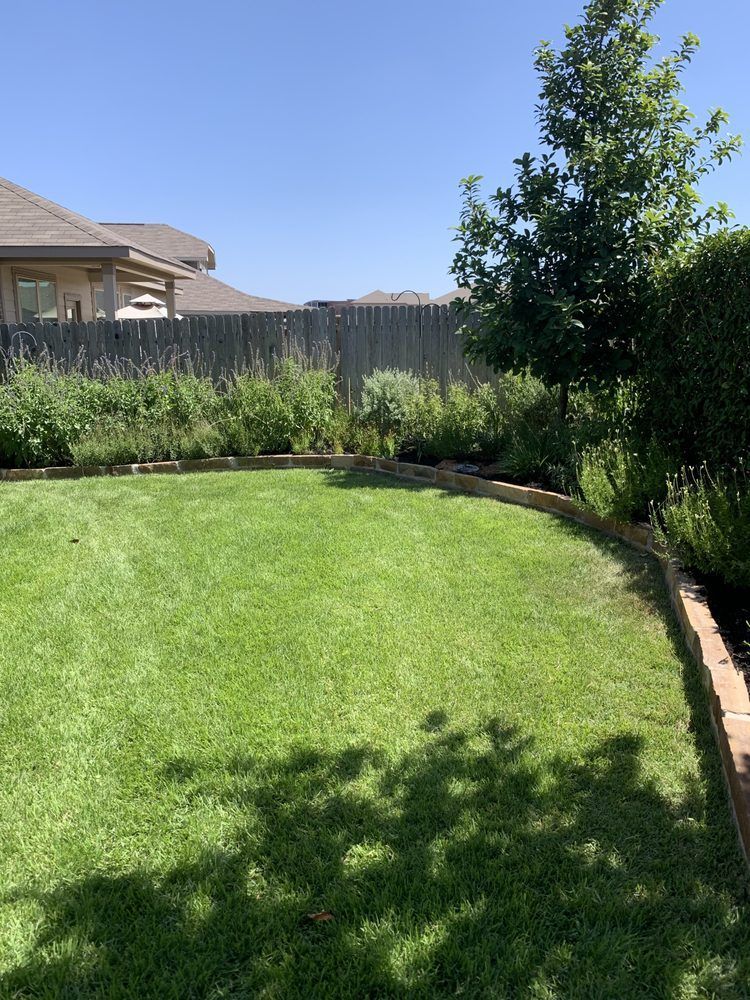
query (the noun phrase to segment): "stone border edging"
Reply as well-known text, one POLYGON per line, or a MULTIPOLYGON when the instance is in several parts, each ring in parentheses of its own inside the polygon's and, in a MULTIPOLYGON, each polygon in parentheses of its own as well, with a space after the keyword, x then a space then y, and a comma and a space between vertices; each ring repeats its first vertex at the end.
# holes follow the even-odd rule
POLYGON ((743 678, 734 665, 699 587, 668 554, 657 549, 649 526, 615 522, 578 507, 570 497, 534 488, 522 487, 422 465, 363 455, 323 455, 311 454, 218 458, 110 466, 70 467, 0 470, 0 481, 75 479, 94 476, 113 476, 292 468, 335 469, 389 474, 404 479, 500 500, 562 516, 621 540, 643 552, 651 552, 658 558, 668 586, 671 600, 691 654, 697 662, 708 694, 711 722, 718 745, 740 841, 746 859, 750 864, 750 694, 743 678))

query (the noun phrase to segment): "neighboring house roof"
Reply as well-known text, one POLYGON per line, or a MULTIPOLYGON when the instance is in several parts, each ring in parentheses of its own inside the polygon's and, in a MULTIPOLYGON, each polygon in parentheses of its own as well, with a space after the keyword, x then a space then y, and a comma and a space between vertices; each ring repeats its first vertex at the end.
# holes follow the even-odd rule
POLYGON ((431 301, 431 304, 440 305, 448 305, 458 298, 465 300, 469 298, 472 290, 464 288, 457 288, 431 301))
POLYGON ((69 250, 81 256, 107 256, 109 250, 112 256, 125 256, 129 250, 171 265, 183 274, 188 270, 183 263, 157 250, 147 248, 131 238, 126 239, 105 227, 19 186, 4 178, 0 178, 0 254, 19 254, 22 249, 27 257, 30 251, 50 252, 57 250, 56 256, 62 256, 62 251, 69 250))
POLYGON ((242 292, 223 282, 201 271, 196 271, 194 279, 185 285, 177 300, 177 308, 181 314, 234 313, 243 313, 257 311, 283 311, 299 309, 300 306, 279 301, 250 295, 242 292))
POLYGON ((209 269, 215 268, 215 253, 211 243, 166 224, 156 223, 101 223, 105 228, 127 240, 134 239, 150 247, 155 251, 183 261, 195 260, 204 261, 209 269))
POLYGON ((419 292, 419 302, 415 293, 410 291, 400 294, 397 292, 392 293, 376 289, 366 295, 352 301, 351 305, 417 305, 420 301, 422 305, 431 304, 430 296, 428 292, 419 292))

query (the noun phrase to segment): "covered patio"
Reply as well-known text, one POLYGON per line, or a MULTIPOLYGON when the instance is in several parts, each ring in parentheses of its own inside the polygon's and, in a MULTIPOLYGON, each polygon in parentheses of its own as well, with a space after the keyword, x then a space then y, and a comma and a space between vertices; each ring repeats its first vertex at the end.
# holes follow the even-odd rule
POLYGON ((192 281, 196 271, 187 264, 151 250, 126 237, 4 179, 0 179, 0 322, 84 322, 98 319, 115 320, 118 309, 129 303, 130 299, 150 292, 165 302, 168 318, 177 315, 175 281, 192 281))

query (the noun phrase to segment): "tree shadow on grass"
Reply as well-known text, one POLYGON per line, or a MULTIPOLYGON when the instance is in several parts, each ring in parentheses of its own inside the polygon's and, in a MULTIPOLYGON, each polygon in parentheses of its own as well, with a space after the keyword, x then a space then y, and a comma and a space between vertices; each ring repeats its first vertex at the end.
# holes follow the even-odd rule
POLYGON ((411 748, 397 755, 367 744, 332 750, 298 747, 273 760, 238 758, 209 767, 180 760, 164 767, 163 786, 182 790, 185 810, 211 808, 231 818, 231 832, 167 872, 143 870, 117 875, 98 873, 34 897, 42 913, 28 959, 5 979, 6 997, 381 997, 490 996, 633 997, 689 995, 745 996, 750 976, 750 912, 743 894, 744 872, 725 810, 689 786, 679 799, 668 799, 641 771, 639 737, 626 733, 604 741, 578 760, 541 755, 532 740, 494 718, 473 729, 453 726, 445 711, 437 709, 415 724, 411 748))

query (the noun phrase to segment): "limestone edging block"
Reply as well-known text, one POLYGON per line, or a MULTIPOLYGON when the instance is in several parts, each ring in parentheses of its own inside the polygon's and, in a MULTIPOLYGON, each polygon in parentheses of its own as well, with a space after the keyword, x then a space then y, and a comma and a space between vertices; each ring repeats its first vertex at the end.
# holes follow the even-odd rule
POLYGON ((722 720, 722 724, 717 726, 718 741, 725 766, 725 774, 729 788, 735 818, 743 847, 748 859, 750 840, 750 725, 746 719, 737 719, 725 716, 722 720))

